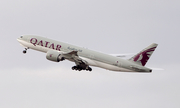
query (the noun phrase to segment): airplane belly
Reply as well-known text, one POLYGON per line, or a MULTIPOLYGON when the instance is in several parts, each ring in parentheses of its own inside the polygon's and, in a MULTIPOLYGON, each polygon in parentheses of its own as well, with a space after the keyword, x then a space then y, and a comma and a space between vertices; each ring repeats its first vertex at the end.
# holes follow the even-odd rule
POLYGON ((84 57, 79 57, 84 60, 88 63, 88 65, 92 66, 96 66, 98 65, 94 62, 95 61, 84 57))
POLYGON ((98 67, 99 67, 109 70, 114 71, 127 72, 132 72, 132 70, 127 69, 120 67, 112 65, 109 64, 96 61, 95 61, 98 67))
POLYGON ((81 58, 86 61, 87 61, 88 65, 102 68, 109 70, 116 71, 128 72, 132 72, 132 70, 127 69, 116 66, 105 63, 94 60, 88 59, 89 58, 79 57, 81 58))

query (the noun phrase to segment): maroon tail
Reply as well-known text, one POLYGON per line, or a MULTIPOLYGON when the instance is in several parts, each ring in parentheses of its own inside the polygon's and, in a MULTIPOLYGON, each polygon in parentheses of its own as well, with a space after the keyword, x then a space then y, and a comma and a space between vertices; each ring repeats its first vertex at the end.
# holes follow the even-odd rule
POLYGON ((145 66, 145 65, 151 56, 152 54, 155 50, 158 44, 154 43, 152 44, 137 54, 131 58, 129 60, 137 63, 143 66, 145 66))

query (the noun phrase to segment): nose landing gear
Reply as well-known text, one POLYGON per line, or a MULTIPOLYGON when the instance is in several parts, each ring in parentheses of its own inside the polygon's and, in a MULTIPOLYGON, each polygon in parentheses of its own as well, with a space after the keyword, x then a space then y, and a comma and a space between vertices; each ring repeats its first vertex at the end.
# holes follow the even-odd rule
POLYGON ((26 54, 27 52, 28 47, 27 49, 26 47, 24 51, 23 49, 23 53, 26 54))

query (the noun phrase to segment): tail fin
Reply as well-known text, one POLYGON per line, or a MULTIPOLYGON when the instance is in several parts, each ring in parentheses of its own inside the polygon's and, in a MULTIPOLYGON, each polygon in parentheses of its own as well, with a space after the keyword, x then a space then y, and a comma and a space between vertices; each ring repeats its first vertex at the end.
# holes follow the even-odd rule
POLYGON ((138 63, 140 65, 145 66, 145 65, 149 59, 152 54, 155 50, 158 45, 159 44, 154 43, 152 44, 146 48, 142 50, 142 51, 135 55, 131 58, 128 60, 138 63))

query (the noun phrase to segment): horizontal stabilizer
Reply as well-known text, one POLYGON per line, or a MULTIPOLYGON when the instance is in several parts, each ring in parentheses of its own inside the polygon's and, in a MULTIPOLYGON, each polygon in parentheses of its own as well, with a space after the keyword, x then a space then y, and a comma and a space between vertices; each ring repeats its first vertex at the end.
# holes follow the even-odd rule
POLYGON ((150 69, 155 70, 163 70, 165 69, 159 68, 153 68, 149 67, 150 69))
POLYGON ((129 53, 127 54, 110 54, 110 55, 118 57, 125 57, 134 55, 136 53, 129 53))

